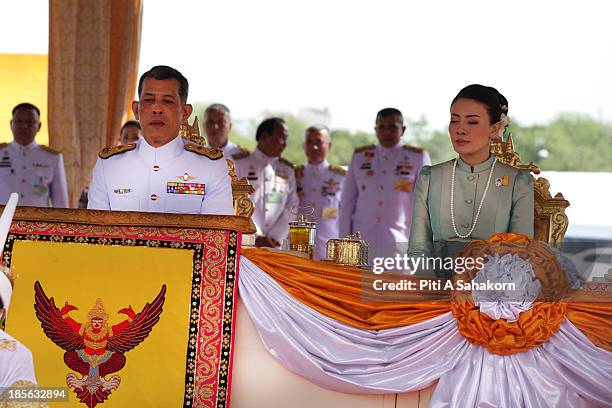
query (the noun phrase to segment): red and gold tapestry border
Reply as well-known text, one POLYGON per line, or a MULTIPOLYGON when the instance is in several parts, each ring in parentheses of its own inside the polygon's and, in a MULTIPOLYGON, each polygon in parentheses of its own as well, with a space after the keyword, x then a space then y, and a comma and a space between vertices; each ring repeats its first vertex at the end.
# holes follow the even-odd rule
POLYGON ((186 333, 187 349, 185 376, 184 406, 213 407, 221 408, 229 406, 235 307, 235 298, 237 294, 237 283, 239 244, 241 234, 233 231, 185 229, 182 233, 179 228, 105 227, 86 225, 19 222, 13 224, 5 246, 3 260, 10 268, 14 242, 19 240, 28 241, 44 241, 101 245, 122 245, 185 249, 193 251, 190 323, 186 333))

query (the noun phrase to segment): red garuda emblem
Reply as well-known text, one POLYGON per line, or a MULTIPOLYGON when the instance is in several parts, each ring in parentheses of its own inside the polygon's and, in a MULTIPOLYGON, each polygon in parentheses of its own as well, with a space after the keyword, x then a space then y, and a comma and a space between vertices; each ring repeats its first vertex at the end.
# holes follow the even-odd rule
POLYGON ((111 392, 117 389, 122 379, 116 374, 107 379, 105 377, 122 369, 126 362, 125 353, 140 344, 149 334, 154 326, 159 320, 165 298, 166 286, 163 285, 160 292, 152 302, 146 304, 141 312, 136 314, 131 307, 120 309, 118 313, 128 315, 127 319, 111 327, 108 322, 109 315, 105 312, 101 298, 96 299, 94 307, 88 312, 88 321, 80 324, 67 315, 78 308, 67 303, 60 310, 56 306, 53 298, 48 298, 37 280, 34 286, 35 294, 35 310, 45 334, 58 346, 65 350, 64 361, 69 368, 81 374, 81 379, 74 373, 67 374, 66 379, 67 385, 72 388, 80 400, 91 408, 107 399, 111 392))

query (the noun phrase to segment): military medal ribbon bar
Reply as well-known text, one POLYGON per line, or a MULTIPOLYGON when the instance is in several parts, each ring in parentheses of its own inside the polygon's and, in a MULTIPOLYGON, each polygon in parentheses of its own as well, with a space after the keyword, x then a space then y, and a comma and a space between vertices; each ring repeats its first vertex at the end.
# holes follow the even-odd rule
POLYGON ((167 193, 172 194, 186 194, 205 195, 205 183, 196 183, 174 182, 167 182, 167 193))

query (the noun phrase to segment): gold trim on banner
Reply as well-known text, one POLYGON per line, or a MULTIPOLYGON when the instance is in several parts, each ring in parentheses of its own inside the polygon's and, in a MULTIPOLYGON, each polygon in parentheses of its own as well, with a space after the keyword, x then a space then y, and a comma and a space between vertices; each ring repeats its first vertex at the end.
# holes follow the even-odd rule
MULTIPOLYGON (((131 226, 135 227, 144 226, 186 228, 198 228, 230 230, 245 233, 254 233, 255 229, 251 219, 243 216, 214 215, 170 214, 122 211, 110 211, 75 209, 66 209, 35 207, 17 207, 13 221, 29 221, 53 223, 65 223, 97 225, 131 226)), ((4 210, 4 206, 0 206, 0 211, 4 210)))

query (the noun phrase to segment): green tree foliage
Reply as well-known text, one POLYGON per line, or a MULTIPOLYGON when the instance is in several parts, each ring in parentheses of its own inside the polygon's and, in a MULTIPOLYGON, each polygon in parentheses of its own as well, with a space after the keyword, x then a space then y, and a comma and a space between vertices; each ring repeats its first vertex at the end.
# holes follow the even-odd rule
MULTIPOLYGON (((571 171, 612 171, 612 123, 597 120, 589 116, 571 113, 563 113, 547 124, 523 125, 518 121, 513 119, 506 134, 512 133, 515 148, 524 163, 533 162, 544 170, 571 171)), ((422 116, 417 119, 405 118, 407 130, 401 142, 421 147, 427 150, 434 164, 443 162, 456 156, 451 144, 447 129, 430 129, 426 117, 422 116)), ((376 142, 375 134, 367 132, 353 132, 341 129, 332 129, 332 149, 328 156, 328 162, 339 165, 348 165, 355 147, 376 142)), ((288 146, 282 156, 296 164, 303 164, 306 160, 302 147, 305 129, 309 126, 293 114, 280 112, 271 112, 267 116, 279 116, 284 118, 289 128, 288 146)), ((231 140, 247 149, 253 149, 256 144, 254 136, 259 121, 252 119, 245 126, 233 127, 230 136, 231 140)), ((203 111, 207 104, 195 102, 193 114, 198 116, 203 134, 203 111)))
MULTIPOLYGON (((525 126, 516 121, 512 121, 506 134, 512 133, 515 151, 519 153, 522 163, 533 162, 544 170, 569 171, 612 171, 612 124, 606 122, 598 121, 590 116, 566 113, 560 115, 546 125, 531 125, 525 126)), ((414 134, 413 143, 426 149, 430 155, 434 164, 448 160, 456 156, 452 148, 447 130, 439 130, 429 131, 424 117, 415 121, 407 120, 407 135, 414 134)))
POLYGON ((545 170, 572 171, 612 171, 612 124, 595 120, 590 116, 567 113, 560 115, 548 125, 543 125, 520 127, 516 131, 513 136, 515 148, 521 155, 522 161, 533 161, 545 170))

